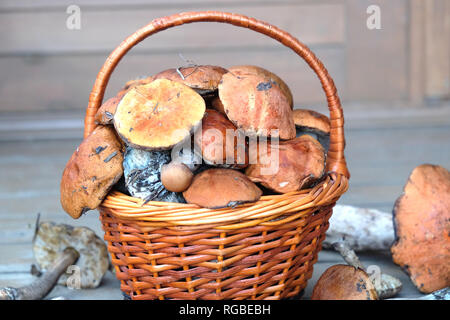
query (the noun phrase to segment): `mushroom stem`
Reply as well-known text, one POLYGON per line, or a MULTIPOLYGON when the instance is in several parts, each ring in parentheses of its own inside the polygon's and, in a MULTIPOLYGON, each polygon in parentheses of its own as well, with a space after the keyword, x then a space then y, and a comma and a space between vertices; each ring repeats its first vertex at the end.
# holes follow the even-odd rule
MULTIPOLYGON (((402 283, 396 278, 386 274, 380 273, 378 278, 371 278, 372 283, 373 283, 379 299, 384 299, 395 296, 402 288, 402 283)), ((342 241, 332 243, 333 249, 340 253, 344 260, 350 265, 356 268, 362 269, 367 272, 366 268, 363 265, 360 261, 354 250, 351 249, 348 244, 342 241)))
POLYGON ((80 254, 74 249, 69 247, 65 249, 54 263, 43 276, 26 286, 18 288, 14 288, 10 287, 0 288, 0 300, 39 300, 46 296, 53 288, 61 275, 66 271, 68 267, 76 262, 80 254))

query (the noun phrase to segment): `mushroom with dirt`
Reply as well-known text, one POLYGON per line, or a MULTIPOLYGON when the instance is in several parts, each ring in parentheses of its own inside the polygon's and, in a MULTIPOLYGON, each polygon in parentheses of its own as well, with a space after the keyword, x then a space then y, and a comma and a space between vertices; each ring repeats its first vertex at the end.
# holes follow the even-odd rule
POLYGON ((215 169, 208 169, 200 173, 195 175, 193 180, 189 188, 182 193, 188 203, 196 204, 202 207, 211 208, 221 208, 259 200, 262 194, 261 190, 241 172, 233 169, 213 168, 215 169))
POLYGON ((113 186, 123 176, 123 169, 122 165, 123 157, 123 146, 112 127, 104 126, 98 126, 79 146, 73 154, 67 163, 62 176, 60 187, 60 198, 63 209, 74 218, 79 218, 85 211, 96 209, 113 186))
POLYGON ((311 186, 322 178, 325 168, 325 155, 324 150, 320 143, 309 135, 304 135, 294 139, 277 143, 267 143, 267 147, 263 147, 260 141, 253 143, 250 140, 249 149, 249 157, 250 165, 246 168, 245 173, 253 182, 260 183, 265 187, 279 193, 286 193, 303 189, 311 186))
POLYGON ((153 77, 146 77, 146 78, 128 81, 122 89, 118 92, 116 96, 110 98, 103 103, 98 110, 95 116, 95 122, 98 124, 108 125, 113 123, 113 120, 116 109, 120 101, 127 92, 133 88, 139 85, 147 84, 153 81, 153 77))
POLYGON ((206 109, 205 102, 201 96, 192 89, 185 85, 177 82, 165 79, 157 79, 146 85, 137 86, 127 92, 118 105, 114 117, 114 126, 120 137, 130 146, 150 151, 161 150, 167 150, 189 138, 192 132, 200 125, 206 109))
POLYGON ((219 66, 207 65, 196 65, 194 66, 175 68, 165 70, 155 75, 155 79, 167 79, 173 81, 179 82, 190 87, 202 95, 209 95, 215 92, 223 75, 229 71, 219 66))
POLYGON ((223 75, 219 88, 219 97, 223 105, 227 116, 239 130, 243 130, 248 136, 269 136, 278 137, 284 140, 295 138, 296 134, 291 105, 288 98, 284 92, 272 78, 262 73, 239 73, 237 69, 233 69, 233 72, 229 72, 223 75))
POLYGON ((429 293, 450 286, 450 172, 441 166, 428 164, 424 164, 415 168, 410 175, 404 189, 403 193, 397 200, 393 208, 396 241, 391 248, 393 261, 400 266, 410 277, 415 286, 423 293, 429 293))

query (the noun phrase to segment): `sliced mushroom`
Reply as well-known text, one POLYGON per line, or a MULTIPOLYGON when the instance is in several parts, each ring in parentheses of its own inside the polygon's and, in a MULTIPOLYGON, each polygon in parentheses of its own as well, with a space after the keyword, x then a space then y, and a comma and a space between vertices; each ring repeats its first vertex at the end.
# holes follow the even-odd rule
POLYGON ((190 87, 195 90, 200 94, 204 95, 216 91, 223 74, 224 74, 228 71, 220 66, 204 65, 198 65, 200 66, 195 66, 176 68, 166 70, 155 75, 155 79, 166 79, 182 83, 190 87))
POLYGON ((393 209, 396 240, 391 249, 394 262, 403 268, 407 272, 415 286, 423 293, 429 293, 450 286, 450 172, 441 166, 427 164, 423 164, 413 170, 404 188, 404 192, 397 200, 393 209))
POLYGON ((314 287, 311 300, 377 300, 378 298, 374 285, 367 274, 364 270, 347 265, 334 265, 327 269, 321 276, 314 287))
POLYGON ((255 202, 261 197, 262 191, 242 173, 238 171, 230 169, 222 169, 208 169, 194 176, 194 178, 190 186, 183 194, 187 202, 208 208, 218 208, 237 205, 248 202, 255 202))
POLYGON ((224 167, 235 168, 245 168, 248 164, 248 157, 245 136, 238 131, 231 121, 230 121, 222 114, 214 110, 207 109, 204 117, 202 120, 202 126, 194 133, 194 141, 198 149, 201 151, 203 159, 207 164, 224 167))
POLYGON ((234 73, 230 72, 223 75, 221 83, 219 85, 219 96, 228 118, 235 124, 237 128, 243 130, 248 136, 272 136, 287 140, 295 138, 296 132, 291 107, 288 99, 276 82, 269 77, 262 74, 249 74, 237 75, 234 73))
POLYGON ((311 186, 323 176, 325 168, 325 156, 324 149, 317 140, 308 135, 304 135, 288 141, 280 141, 279 144, 268 143, 267 148, 263 148, 260 141, 256 147, 250 142, 249 152, 250 164, 246 169, 245 173, 253 182, 260 183, 265 187, 279 193, 285 193, 299 190, 311 186))
POLYGON ((122 160, 123 162, 123 146, 121 142, 117 137, 113 128, 105 126, 99 126, 81 143, 68 162, 64 170, 60 186, 61 202, 63 209, 74 218, 79 218, 84 212, 97 208, 100 204, 113 185, 119 180, 123 173, 122 160))
POLYGON ((45 270, 52 266, 64 250, 69 247, 75 249, 79 256, 75 265, 78 267, 76 272, 62 274, 58 281, 59 285, 79 285, 79 288, 95 288, 99 286, 104 275, 107 271, 109 266, 109 259, 106 244, 91 229, 84 227, 74 227, 64 224, 58 224, 51 222, 43 222, 39 224, 33 244, 33 250, 34 256, 40 268, 45 270), (76 283, 72 283, 70 277, 76 283))
POLYGON ((169 149, 189 137, 191 133, 200 124, 206 109, 204 99, 192 89, 180 83, 165 79, 157 79, 148 84, 135 87, 128 92, 122 99, 117 108, 114 118, 114 125, 121 138, 129 145, 134 147, 151 151, 156 150, 164 150, 169 149))
POLYGON ((147 77, 147 78, 128 81, 119 93, 115 96, 105 101, 101 106, 97 112, 95 116, 95 122, 98 124, 104 124, 102 125, 112 124, 115 112, 118 104, 125 94, 131 89, 139 85, 147 84, 153 81, 153 77, 147 77))
POLYGON ((193 177, 193 173, 185 164, 177 162, 172 162, 165 164, 161 167, 161 181, 164 186, 168 191, 177 192, 181 192, 186 190, 190 185, 192 181, 193 177))
POLYGON ((163 165, 168 164, 171 160, 170 151, 148 151, 127 147, 123 163, 126 188, 131 195, 142 199, 146 202, 150 201, 181 202, 185 202, 180 193, 171 192, 165 188, 161 180, 161 169, 163 165))
POLYGON ((290 89, 286 83, 278 76, 272 72, 260 67, 251 65, 243 65, 239 66, 234 66, 228 69, 228 71, 238 76, 247 74, 262 75, 268 78, 270 78, 275 85, 279 86, 282 91, 287 98, 290 106, 293 108, 293 97, 290 89))

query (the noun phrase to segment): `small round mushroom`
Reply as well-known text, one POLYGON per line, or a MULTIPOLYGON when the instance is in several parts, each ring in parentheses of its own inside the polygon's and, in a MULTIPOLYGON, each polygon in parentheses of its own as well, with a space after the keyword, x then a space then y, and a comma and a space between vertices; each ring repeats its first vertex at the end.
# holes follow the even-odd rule
POLYGON ((303 109, 294 109, 293 112, 294 122, 296 127, 297 137, 306 134, 310 135, 319 141, 324 147, 327 153, 329 147, 330 133, 330 121, 328 117, 320 113, 313 110, 303 109))
POLYGON ((219 97, 223 105, 227 116, 235 125, 238 129, 243 130, 248 136, 271 136, 286 140, 295 138, 296 132, 291 107, 288 99, 284 93, 276 83, 271 78, 261 74, 248 74, 238 75, 230 72, 223 75, 221 83, 219 85, 219 97))
POLYGON ((208 164, 228 168, 245 168, 248 164, 247 146, 245 138, 227 118, 222 114, 215 110, 207 109, 204 117, 202 120, 202 126, 194 134, 194 141, 196 145, 200 150, 204 161, 208 164))
POLYGON ((61 203, 64 210, 75 219, 80 217, 85 211, 96 209, 112 187, 120 178, 123 174, 123 146, 121 142, 117 137, 113 128, 105 126, 98 126, 79 146, 67 163, 62 176, 60 187, 61 203))
POLYGON ((161 150, 166 150, 188 138, 195 129, 200 124, 206 109, 204 100, 199 94, 189 87, 177 82, 165 79, 157 79, 146 85, 137 86, 126 93, 117 107, 114 117, 114 125, 121 138, 129 145, 138 148, 150 151, 161 150))
POLYGON ((250 164, 246 169, 245 173, 253 182, 260 183, 265 187, 279 193, 286 193, 303 189, 310 186, 322 178, 325 168, 325 155, 324 150, 320 143, 312 137, 307 135, 304 135, 288 141, 281 141, 277 144, 267 143, 267 148, 262 148, 259 142, 255 145, 250 142, 249 158, 250 164))
POLYGON ((262 191, 242 173, 238 171, 230 169, 208 169, 194 176, 194 178, 189 188, 182 193, 188 203, 192 203, 207 208, 220 208, 230 206, 234 206, 242 203, 258 201, 262 194, 262 191))
POLYGON ((252 65, 241 65, 239 66, 233 66, 227 70, 232 73, 239 76, 247 74, 262 75, 271 79, 274 84, 280 87, 280 88, 287 98, 290 106, 293 108, 293 97, 290 89, 286 83, 278 76, 272 72, 260 67, 252 65))
POLYGON ((45 269, 49 268, 66 248, 73 248, 78 252, 79 256, 76 265, 79 269, 79 274, 64 274, 58 279, 58 284, 63 285, 71 284, 70 278, 79 276, 76 281, 75 285, 80 285, 80 288, 95 288, 99 286, 104 275, 108 269, 109 265, 109 261, 107 249, 105 243, 91 229, 84 227, 74 227, 64 224, 58 224, 51 222, 41 222, 38 227, 33 244, 33 253, 38 264, 41 269, 45 269))
POLYGON ((117 106, 122 98, 128 91, 136 86, 150 83, 153 79, 153 77, 148 77, 146 78, 128 81, 125 85, 117 95, 105 101, 101 106, 97 112, 95 116, 95 122, 98 124, 104 124, 102 125, 112 124, 114 116, 117 106))
POLYGON ((202 95, 209 94, 217 90, 218 86, 223 74, 224 74, 228 71, 220 66, 204 65, 200 65, 198 66, 184 67, 165 70, 155 75, 155 79, 166 79, 182 83, 192 88, 202 95))
POLYGON ((190 185, 192 181, 193 177, 193 173, 185 164, 173 161, 167 164, 166 164, 161 167, 161 181, 164 186, 168 191, 177 192, 182 192, 186 190, 190 185))
POLYGON ((410 175, 404 189, 404 193, 396 200, 393 211, 396 241, 391 248, 393 260, 397 265, 401 266, 410 277, 415 286, 423 293, 429 293, 450 286, 450 171, 438 165, 424 164, 415 168, 410 175))
POLYGON ((378 298, 375 288, 367 273, 361 269, 352 266, 339 264, 329 267, 321 276, 314 287, 311 300, 377 300, 378 298))

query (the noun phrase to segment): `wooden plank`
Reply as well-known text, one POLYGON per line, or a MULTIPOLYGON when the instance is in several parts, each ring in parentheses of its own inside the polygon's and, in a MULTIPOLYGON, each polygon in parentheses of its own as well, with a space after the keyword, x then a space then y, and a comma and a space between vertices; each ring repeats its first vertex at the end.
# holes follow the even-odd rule
POLYGON ((450 47, 449 43, 450 35, 450 2, 447 0, 428 0, 424 1, 425 7, 425 74, 426 78, 425 93, 428 99, 435 101, 450 99, 450 47))
POLYGON ((369 0, 351 0, 346 2, 347 6, 347 24, 346 60, 348 71, 348 81, 347 94, 351 99, 363 101, 368 100, 382 101, 391 100, 404 100, 409 96, 408 79, 408 57, 406 53, 408 49, 406 34, 408 29, 407 1, 403 0, 394 1, 384 0, 373 1, 369 0), (381 10, 381 29, 369 30, 366 25, 367 16, 366 9, 373 4, 379 5, 381 10))
MULTIPOLYGON (((68 16, 65 11, 35 11, 1 13, 0 24, 0 30, 8 30, 0 34, 0 55, 33 52, 43 54, 47 53, 94 52, 111 52, 124 39, 138 29, 148 23, 153 19, 178 12, 178 8, 170 7, 168 8, 145 8, 117 10, 82 10, 81 30, 69 30, 66 26, 66 20, 68 16)), ((300 3, 281 6, 228 6, 227 10, 233 12, 239 12, 271 23, 291 33, 309 45, 342 43, 345 37, 344 18, 344 8, 341 4, 319 5, 305 5, 300 3), (317 26, 317 21, 321 21, 320 29, 317 26)), ((259 46, 281 46, 274 41, 269 39, 265 36, 247 29, 216 23, 196 23, 177 28, 171 29, 163 33, 152 36, 151 40, 142 42, 135 50, 148 50, 157 51, 178 50, 182 48, 233 48, 259 46)), ((212 4, 210 10, 221 9, 212 4)))
POLYGON ((409 52, 408 50, 409 58, 409 99, 412 105, 418 106, 422 104, 424 100, 425 90, 425 47, 425 1, 421 0, 412 0, 409 4, 410 16, 409 39, 409 52))
MULTIPOLYGON (((76 110, 84 110, 87 105, 89 94, 97 74, 106 58, 105 54, 95 55, 24 57, 6 57, 0 58, 0 70, 9 76, 0 78, 0 95, 3 99, 0 103, 0 111, 38 111, 49 110, 53 111, 76 110)), ((306 105, 318 103, 325 105, 326 100, 319 81, 312 71, 298 56, 287 49, 281 48, 273 50, 243 50, 224 52, 206 52, 198 50, 187 53, 180 51, 185 57, 193 60, 200 64, 218 64, 226 67, 241 64, 253 64, 262 66, 276 73, 288 83, 294 95, 295 105, 306 105)), ((177 51, 170 54, 134 54, 125 57, 118 66, 112 77, 106 93, 106 98, 114 95, 123 85, 126 81, 145 75, 153 74, 168 68, 180 66, 185 64, 180 58, 177 51)), ((345 98, 345 84, 344 53, 343 49, 322 48, 314 51, 327 67, 341 93, 345 98)))

